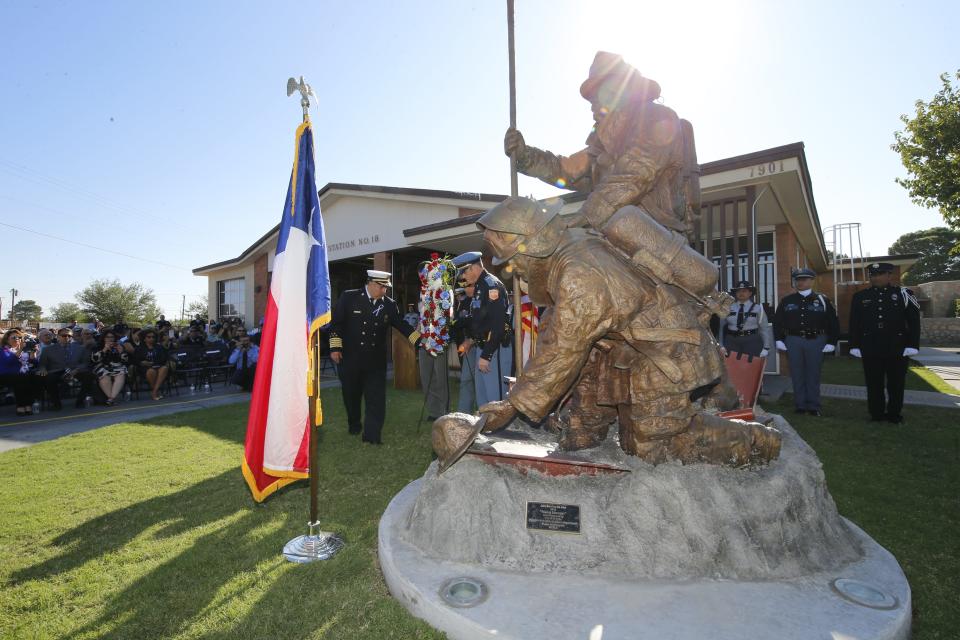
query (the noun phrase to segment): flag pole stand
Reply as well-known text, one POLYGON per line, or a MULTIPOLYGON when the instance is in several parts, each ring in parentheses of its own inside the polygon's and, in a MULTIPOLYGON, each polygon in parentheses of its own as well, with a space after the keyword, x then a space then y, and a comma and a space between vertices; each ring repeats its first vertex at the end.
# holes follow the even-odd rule
POLYGON ((320 391, 320 351, 319 332, 315 332, 311 338, 310 348, 313 353, 312 363, 313 393, 309 399, 309 416, 311 428, 309 447, 310 471, 310 520, 307 524, 308 533, 292 539, 284 546, 283 553, 286 560, 297 563, 305 563, 333 558, 342 548, 345 542, 336 533, 321 531, 318 515, 318 475, 319 467, 317 454, 318 449, 319 427, 316 423, 317 399, 320 391))
MULTIPOLYGON (((312 352, 311 365, 312 384, 308 398, 310 434, 309 446, 310 516, 307 534, 298 536, 290 540, 283 548, 283 556, 288 562, 305 563, 332 558, 344 547, 344 540, 334 532, 321 531, 318 515, 318 474, 319 468, 318 451, 319 426, 317 422, 317 406, 320 393, 320 365, 321 361, 320 332, 316 331, 311 334, 309 348, 312 352)), ((308 122, 309 96, 314 94, 301 75, 298 81, 290 77, 287 86, 287 96, 292 95, 296 91, 300 91, 304 122, 308 122)))

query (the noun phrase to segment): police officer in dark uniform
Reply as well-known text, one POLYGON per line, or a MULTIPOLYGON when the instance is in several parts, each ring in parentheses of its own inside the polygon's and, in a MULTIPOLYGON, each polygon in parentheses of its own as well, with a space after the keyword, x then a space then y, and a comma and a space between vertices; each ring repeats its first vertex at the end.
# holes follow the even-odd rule
POLYGON ((474 413, 477 407, 476 400, 475 380, 476 372, 476 355, 471 347, 472 342, 469 337, 473 334, 470 328, 471 316, 471 307, 475 290, 475 284, 468 284, 464 281, 459 281, 460 286, 456 291, 457 299, 454 311, 454 320, 452 330, 452 335, 457 346, 461 364, 460 375, 459 395, 457 411, 464 413, 474 413))
POLYGON ((512 374, 512 334, 508 317, 509 295, 503 283, 484 269, 481 252, 467 252, 456 257, 453 261, 460 271, 460 276, 466 283, 476 285, 471 304, 470 345, 476 358, 476 373, 475 380, 476 402, 480 406, 492 401, 504 399, 508 393, 504 377, 512 374))
POLYGON ((774 316, 774 330, 777 350, 787 352, 793 387, 796 412, 821 416, 820 389, 820 379, 823 354, 833 352, 839 336, 839 325, 835 309, 829 299, 822 294, 815 293, 812 288, 815 271, 804 268, 793 273, 796 292, 782 298, 774 316))
POLYGON ((421 335, 403 320, 396 302, 384 294, 392 285, 389 272, 367 270, 368 281, 363 288, 345 291, 341 294, 333 311, 329 331, 330 357, 338 365, 343 398, 346 409, 349 432, 355 434, 363 432, 362 441, 381 445, 381 432, 385 416, 385 390, 387 355, 387 337, 390 326, 395 327, 414 345, 421 335), (361 396, 364 401, 364 416, 361 424, 361 396))
POLYGON ((872 263, 867 268, 872 287, 854 293, 850 313, 850 354, 862 360, 867 390, 869 413, 873 421, 886 420, 893 423, 901 423, 905 380, 909 357, 918 354, 920 331, 920 319, 919 304, 910 289, 890 284, 894 265, 887 263, 872 263), (883 392, 886 385, 886 400, 883 392))

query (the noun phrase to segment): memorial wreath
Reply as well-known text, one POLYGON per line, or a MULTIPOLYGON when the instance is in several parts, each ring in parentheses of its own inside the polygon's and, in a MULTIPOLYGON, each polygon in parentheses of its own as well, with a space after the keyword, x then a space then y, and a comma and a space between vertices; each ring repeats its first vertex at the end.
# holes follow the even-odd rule
POLYGON ((435 356, 442 354, 451 339, 450 328, 453 315, 454 297, 454 286, 457 270, 448 255, 441 256, 437 253, 432 253, 430 261, 425 262, 420 270, 421 291, 419 308, 420 317, 418 330, 421 334, 421 344, 430 355, 435 356))

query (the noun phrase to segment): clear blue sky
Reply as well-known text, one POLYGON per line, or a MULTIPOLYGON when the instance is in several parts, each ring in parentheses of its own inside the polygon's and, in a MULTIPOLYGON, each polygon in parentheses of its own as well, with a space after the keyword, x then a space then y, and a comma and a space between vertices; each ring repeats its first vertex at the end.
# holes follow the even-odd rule
MULTIPOLYGON (((139 281, 152 288, 168 316, 178 315, 182 294, 191 302, 206 292, 205 279, 192 276, 191 268, 236 256, 279 219, 292 159, 294 130, 300 118, 298 100, 284 96, 287 77, 302 74, 313 84, 320 101, 313 114, 317 139, 318 181, 508 193, 508 163, 502 154, 502 135, 508 121, 505 1, 233 2, 8 2, 0 13, 0 110, 0 221, 154 261, 131 259, 1 226, 0 294, 8 311, 10 287, 45 307, 69 300, 94 277, 139 281)), ((938 213, 914 206, 893 179, 904 172, 890 145, 901 113, 911 113, 916 98, 929 99, 939 88, 938 74, 960 67, 955 29, 960 22, 960 2, 681 2, 516 0, 518 123, 529 143, 563 153, 580 149, 590 125, 589 106, 577 93, 596 50, 615 51, 662 85, 664 102, 694 124, 701 162, 803 140, 822 224, 862 221, 864 250, 879 256, 902 233, 943 223, 938 213)), ((556 191, 538 182, 521 177, 520 192, 544 196, 556 191)))

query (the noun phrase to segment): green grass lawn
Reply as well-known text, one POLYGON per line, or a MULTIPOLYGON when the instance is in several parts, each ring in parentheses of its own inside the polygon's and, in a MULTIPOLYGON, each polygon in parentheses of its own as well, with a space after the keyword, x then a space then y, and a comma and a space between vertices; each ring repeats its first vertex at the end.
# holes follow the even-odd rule
MULTIPOLYGON (((824 358, 822 373, 822 382, 828 384, 835 384, 865 386, 862 364, 860 360, 849 356, 829 356, 824 358)), ((953 394, 959 394, 958 390, 945 382, 933 372, 912 360, 905 381, 905 389, 909 390, 930 391, 953 394)))
MULTIPOLYGON (((306 565, 287 564, 279 554, 285 541, 304 532, 308 506, 308 483, 294 483, 258 506, 252 501, 239 470, 246 415, 245 404, 195 411, 133 424, 116 425, 0 454, 4 493, 0 508, 0 634, 4 638, 345 638, 441 638, 440 634, 406 613, 389 595, 377 565, 377 525, 383 509, 399 489, 422 473, 431 459, 429 425, 415 429, 422 396, 417 392, 388 391, 388 419, 382 447, 365 446, 347 434, 338 390, 324 393, 326 422, 321 443, 321 519, 325 527, 341 533, 348 544, 334 560, 306 565)), ((960 622, 956 598, 960 585, 958 494, 958 413, 940 409, 907 407, 905 427, 863 423, 864 403, 826 400, 824 420, 787 415, 822 457, 830 488, 841 510, 899 558, 914 589, 915 640, 955 638, 960 622)), ((768 406, 772 410, 791 411, 789 403, 768 406)))
POLYGON ((783 414, 816 451, 823 465, 828 486, 840 513, 858 525, 895 556, 905 571, 913 592, 914 622, 913 640, 956 639, 960 628, 960 609, 957 598, 960 587, 960 410, 917 406, 904 407, 904 425, 868 422, 865 401, 823 399, 823 418, 793 414, 792 398, 784 396, 779 403, 769 403, 764 407, 769 411, 783 414))

